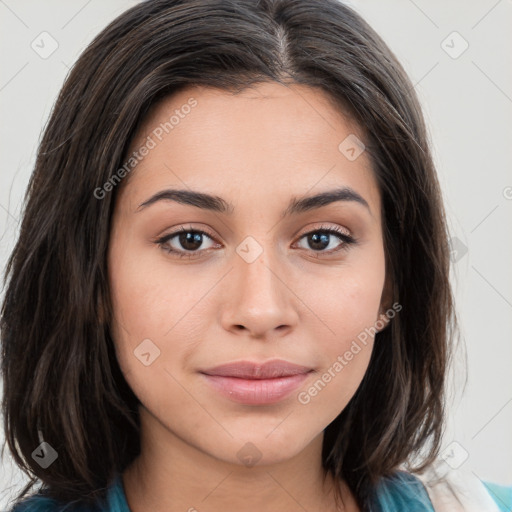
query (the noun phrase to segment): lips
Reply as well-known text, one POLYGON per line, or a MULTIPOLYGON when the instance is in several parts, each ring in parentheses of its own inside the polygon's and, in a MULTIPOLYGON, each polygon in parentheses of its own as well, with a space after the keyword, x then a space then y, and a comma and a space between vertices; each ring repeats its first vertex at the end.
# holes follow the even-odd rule
POLYGON ((281 360, 274 360, 259 364, 246 361, 242 361, 230 363, 218 366, 201 372, 210 375, 229 377, 233 377, 245 379, 269 379, 307 373, 313 369, 281 360))
POLYGON ((265 405, 272 404, 282 401, 301 385, 308 377, 313 369, 281 360, 274 360, 261 364, 244 361, 225 364, 209 369, 200 372, 211 387, 225 397, 242 404, 251 405, 265 405))

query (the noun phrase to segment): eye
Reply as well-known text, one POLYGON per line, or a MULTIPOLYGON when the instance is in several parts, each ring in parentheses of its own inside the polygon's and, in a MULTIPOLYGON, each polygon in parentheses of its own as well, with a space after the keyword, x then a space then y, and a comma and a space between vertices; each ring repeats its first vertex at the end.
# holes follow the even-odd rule
POLYGON ((172 233, 167 234, 155 241, 156 244, 162 248, 165 252, 170 253, 178 257, 193 258, 210 248, 200 248, 204 243, 205 237, 213 242, 213 238, 206 232, 202 230, 190 229, 186 229, 182 226, 180 229, 172 233))
POLYGON ((326 227, 322 226, 317 229, 304 234, 299 240, 306 239, 306 243, 310 246, 305 248, 307 249, 311 248, 315 252, 323 254, 328 254, 335 253, 341 250, 348 250, 351 245, 357 243, 356 239, 339 228, 337 227, 326 227), (336 239, 340 242, 337 247, 335 244, 334 247, 329 250, 324 250, 336 243, 336 239), (332 238, 334 234, 335 239, 332 238))
MULTIPOLYGON (((206 231, 195 229, 187 229, 183 226, 178 230, 165 235, 154 242, 167 253, 180 258, 194 258, 201 257, 201 254, 215 246, 219 247, 221 245, 214 243, 208 247, 203 247, 205 238, 213 242, 213 236, 206 231)), ((343 250, 348 250, 350 245, 358 243, 356 239, 337 227, 326 227, 322 226, 317 229, 311 231, 301 236, 300 240, 305 239, 310 247, 304 248, 320 254, 331 254, 343 250), (336 242, 336 238, 339 243, 329 250, 324 250, 336 242)))

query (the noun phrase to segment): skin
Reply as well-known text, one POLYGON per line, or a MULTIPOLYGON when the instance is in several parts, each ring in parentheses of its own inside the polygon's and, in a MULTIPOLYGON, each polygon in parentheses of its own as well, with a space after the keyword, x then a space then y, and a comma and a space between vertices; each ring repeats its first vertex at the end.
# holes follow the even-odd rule
MULTIPOLYGON (((355 393, 367 369, 374 338, 307 404, 299 403, 298 392, 306 390, 348 350, 356 336, 383 318, 387 285, 380 211, 380 195, 366 151, 351 162, 337 147, 351 133, 364 140, 361 130, 340 113, 321 89, 265 82, 237 95, 211 88, 191 87, 163 100, 152 109, 132 143, 132 151, 140 147, 155 128, 193 97, 198 103, 138 164, 119 189, 113 217, 108 262, 114 317, 110 323, 118 360, 127 381, 141 402, 141 455, 122 473, 124 487, 131 511, 258 511, 335 510, 331 477, 322 482, 321 452, 324 429, 338 416, 355 393), (206 383, 199 370, 238 360, 263 361, 279 358, 314 369, 302 386, 287 398, 273 405, 241 405, 223 396, 206 383), (220 196, 234 205, 231 216, 163 199, 138 211, 139 205, 156 193, 167 188, 190 189, 220 196), (307 196, 346 185, 366 199, 369 209, 355 201, 339 201, 285 218, 280 217, 292 197, 307 196), (179 258, 165 251, 155 240, 182 227, 209 232, 191 250, 176 238, 166 244, 181 252, 196 253, 195 259, 179 258), (326 247, 318 249, 305 235, 321 227, 337 227, 356 238, 358 243, 333 253, 345 243, 331 234, 326 247), (133 353, 145 338, 159 348, 161 354, 147 367, 133 353), (263 252, 250 264, 235 251, 248 235, 256 240, 263 252), (257 449, 260 459, 250 468, 237 454, 250 441, 257 449)), ((359 510, 348 487, 342 482, 345 511, 359 510)))

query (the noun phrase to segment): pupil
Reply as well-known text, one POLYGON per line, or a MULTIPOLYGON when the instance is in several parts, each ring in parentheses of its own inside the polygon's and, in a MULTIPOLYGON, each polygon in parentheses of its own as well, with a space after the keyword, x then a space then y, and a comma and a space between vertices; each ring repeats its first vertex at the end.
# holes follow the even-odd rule
POLYGON ((198 249, 200 247, 202 240, 202 234, 195 232, 187 232, 185 233, 180 233, 179 238, 180 243, 183 248, 190 250, 198 249), (193 245, 197 243, 197 246, 193 245))
POLYGON ((315 233, 309 237, 313 243, 309 245, 314 249, 323 249, 329 245, 329 236, 331 236, 327 233, 323 233, 319 235, 315 233), (321 244, 317 247, 316 244, 321 244))

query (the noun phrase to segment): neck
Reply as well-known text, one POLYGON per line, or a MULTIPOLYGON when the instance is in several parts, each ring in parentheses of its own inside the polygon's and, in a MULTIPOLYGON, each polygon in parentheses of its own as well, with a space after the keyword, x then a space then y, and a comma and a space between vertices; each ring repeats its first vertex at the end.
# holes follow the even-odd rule
POLYGON ((335 483, 333 477, 322 468, 321 457, 323 433, 312 441, 304 450, 289 459, 274 464, 247 466, 223 461, 197 449, 162 426, 159 431, 152 427, 152 436, 145 436, 143 428, 141 434, 141 453, 124 472, 122 476, 126 496, 131 512, 143 512, 147 510, 165 510, 169 512, 195 512, 203 510, 214 512, 233 510, 240 512, 281 512, 303 510, 321 510, 328 512, 339 510, 349 512, 358 510, 348 488, 344 482, 335 483), (334 485, 341 485, 344 507, 340 509, 335 508, 334 485))

